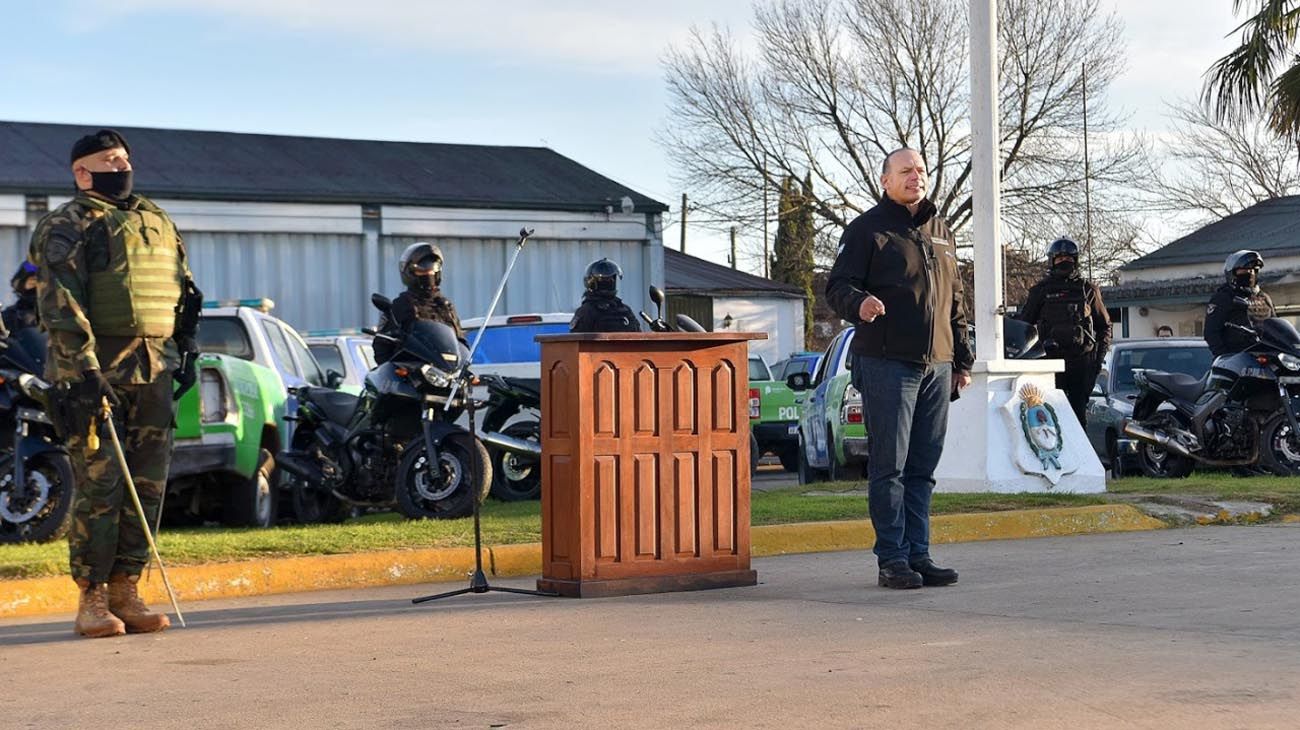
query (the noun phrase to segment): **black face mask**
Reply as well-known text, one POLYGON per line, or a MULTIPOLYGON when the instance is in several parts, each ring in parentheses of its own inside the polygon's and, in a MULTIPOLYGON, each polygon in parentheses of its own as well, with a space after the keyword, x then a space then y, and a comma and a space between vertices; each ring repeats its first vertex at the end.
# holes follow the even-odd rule
POLYGON ((133 170, 112 172, 90 172, 92 180, 91 190, 109 199, 121 201, 130 196, 133 186, 133 170))
POLYGON ((1248 273, 1235 275, 1235 282, 1238 287, 1249 289, 1254 288, 1257 282, 1257 273, 1253 270, 1248 273))
POLYGON ((1062 278, 1067 278, 1075 272, 1076 266, 1075 262, 1067 260, 1052 265, 1051 271, 1053 275, 1062 278))

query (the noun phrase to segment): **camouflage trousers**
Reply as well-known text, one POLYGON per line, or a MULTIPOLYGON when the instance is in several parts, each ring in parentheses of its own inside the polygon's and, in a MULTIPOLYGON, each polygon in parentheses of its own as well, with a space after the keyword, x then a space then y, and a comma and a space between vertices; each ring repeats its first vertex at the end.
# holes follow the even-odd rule
MULTIPOLYGON (((72 577, 98 583, 106 582, 113 574, 140 575, 150 558, 148 543, 126 486, 106 424, 102 424, 99 431, 101 448, 92 452, 87 448, 87 433, 74 434, 66 441, 77 481, 72 506, 73 518, 69 533, 69 551, 72 577)), ((112 386, 122 404, 114 409, 119 437, 142 505, 150 525, 155 524, 167 478, 173 442, 173 422, 172 379, 168 377, 149 384, 125 384, 112 386)))

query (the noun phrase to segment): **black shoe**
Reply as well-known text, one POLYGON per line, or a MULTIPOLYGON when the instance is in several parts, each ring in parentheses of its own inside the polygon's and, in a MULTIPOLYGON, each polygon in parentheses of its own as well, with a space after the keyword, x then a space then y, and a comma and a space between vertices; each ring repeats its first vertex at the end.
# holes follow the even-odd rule
POLYGON ((900 560, 880 567, 878 581, 878 586, 894 589, 910 589, 922 587, 923 579, 921 574, 911 569, 906 562, 900 560))
POLYGON ((954 584, 958 582, 958 572, 954 569, 938 567, 931 559, 927 558, 910 564, 910 568, 920 574, 925 586, 945 586, 954 584))

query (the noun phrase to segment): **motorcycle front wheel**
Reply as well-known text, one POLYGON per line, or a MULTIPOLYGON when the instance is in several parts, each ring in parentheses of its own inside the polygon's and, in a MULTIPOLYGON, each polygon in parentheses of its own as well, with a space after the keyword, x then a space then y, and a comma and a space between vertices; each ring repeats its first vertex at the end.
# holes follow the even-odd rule
POLYGON ((416 438, 406 450, 399 468, 396 487, 396 499, 399 513, 410 519, 452 519, 465 517, 472 514, 476 501, 481 503, 489 491, 492 480, 492 467, 487 450, 479 440, 466 432, 456 432, 447 435, 438 447, 438 463, 430 466, 423 440, 416 438))
POLYGON ((45 452, 29 458, 25 464, 26 496, 22 498, 14 496, 12 462, 0 482, 0 543, 47 542, 61 538, 66 534, 71 520, 71 505, 74 486, 73 472, 68 456, 57 452, 45 452))
POLYGON ((1259 465, 1274 475, 1283 476, 1300 475, 1300 434, 1296 434, 1291 427, 1290 420, 1285 413, 1277 413, 1266 421, 1260 431, 1261 439, 1259 451, 1259 465))

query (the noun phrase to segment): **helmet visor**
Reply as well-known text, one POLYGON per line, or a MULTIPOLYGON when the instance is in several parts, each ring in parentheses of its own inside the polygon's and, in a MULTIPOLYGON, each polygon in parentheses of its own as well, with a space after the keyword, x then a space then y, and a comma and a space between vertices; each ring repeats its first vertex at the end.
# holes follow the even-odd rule
POLYGON ((426 276, 440 272, 442 267, 442 262, 441 258, 433 254, 429 254, 413 262, 410 266, 413 273, 418 276, 426 276))

